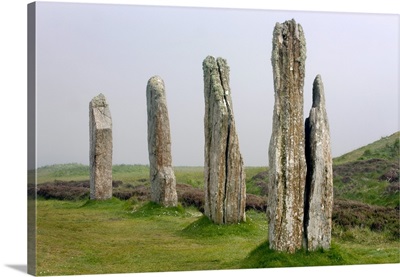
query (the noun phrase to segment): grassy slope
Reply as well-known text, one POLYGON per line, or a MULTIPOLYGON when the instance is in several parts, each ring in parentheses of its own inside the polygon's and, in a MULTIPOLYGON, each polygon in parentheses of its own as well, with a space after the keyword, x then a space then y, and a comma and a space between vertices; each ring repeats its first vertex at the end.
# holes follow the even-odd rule
POLYGON ((386 137, 382 137, 381 139, 352 151, 341 156, 333 159, 334 164, 337 165, 352 162, 359 160, 363 160, 373 158, 377 158, 386 159, 392 161, 399 161, 399 144, 400 132, 398 132, 386 137), (397 149, 395 148, 397 144, 397 149))
POLYGON ((396 132, 390 136, 386 137, 334 159, 334 177, 335 197, 343 199, 354 200, 373 205, 394 207, 398 206, 400 202, 399 193, 388 193, 387 189, 390 184, 388 180, 382 180, 381 176, 391 170, 398 170, 400 158, 399 149, 399 144, 400 132, 396 132))

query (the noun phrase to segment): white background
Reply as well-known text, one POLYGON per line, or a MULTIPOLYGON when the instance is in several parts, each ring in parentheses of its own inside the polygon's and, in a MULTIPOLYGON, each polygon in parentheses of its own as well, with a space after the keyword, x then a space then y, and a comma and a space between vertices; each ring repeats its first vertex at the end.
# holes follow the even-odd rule
MULTIPOLYGON (((0 276, 26 276, 27 255, 26 246, 27 229, 26 218, 26 171, 27 135, 26 131, 27 101, 26 93, 27 83, 27 41, 27 5, 29 1, 8 1, 2 0, 0 6, 0 34, 1 38, 0 49, 0 96, 1 129, 0 138, 0 171, 2 178, 0 182, 2 187, 0 205, 1 221, 0 250, 0 276)), ((355 12, 384 13, 399 14, 399 4, 396 0, 362 1, 338 0, 334 1, 282 0, 271 3, 249 0, 245 1, 209 0, 205 1, 195 0, 167 1, 143 0, 141 1, 116 1, 116 3, 127 4, 142 4, 188 6, 250 8, 260 8, 290 10, 355 12)), ((200 276, 206 274, 212 276, 216 276, 227 273, 236 276, 248 275, 257 276, 277 275, 282 276, 352 276, 369 273, 366 275, 393 274, 400 272, 400 264, 389 265, 346 266, 302 268, 274 269, 196 272, 132 274, 125 274, 101 275, 105 276, 200 276)), ((87 0, 81 2, 92 3, 115 3, 111 1, 91 1, 87 0)), ((77 2, 64 0, 62 2, 77 2)))

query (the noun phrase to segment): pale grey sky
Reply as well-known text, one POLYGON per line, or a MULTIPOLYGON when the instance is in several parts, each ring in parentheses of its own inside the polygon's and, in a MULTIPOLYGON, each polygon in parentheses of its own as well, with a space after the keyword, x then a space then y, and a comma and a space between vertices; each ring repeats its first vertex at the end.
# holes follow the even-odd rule
POLYGON ((146 83, 154 75, 160 75, 165 81, 171 129, 173 165, 203 165, 204 132, 203 128, 204 106, 202 61, 208 55, 225 57, 229 65, 233 105, 240 146, 245 165, 267 165, 274 99, 271 61, 272 33, 275 23, 294 18, 304 29, 307 47, 304 111, 307 118, 311 104, 313 79, 320 73, 324 83, 331 134, 333 156, 338 156, 399 130, 398 114, 399 100, 399 17, 395 15, 340 13, 302 12, 227 9, 155 7, 124 5, 83 4, 37 2, 37 166, 75 162, 88 164, 89 150, 88 106, 91 99, 100 93, 105 95, 109 103, 113 121, 113 164, 148 164, 147 142, 146 83))

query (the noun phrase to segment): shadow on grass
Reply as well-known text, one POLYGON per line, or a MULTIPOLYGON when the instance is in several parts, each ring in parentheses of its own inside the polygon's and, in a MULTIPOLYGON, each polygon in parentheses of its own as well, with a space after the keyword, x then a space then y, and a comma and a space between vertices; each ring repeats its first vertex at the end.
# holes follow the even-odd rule
POLYGON ((267 240, 252 251, 249 254, 241 263, 241 268, 261 268, 284 267, 320 266, 342 265, 346 264, 345 260, 337 247, 334 245, 328 250, 319 249, 319 250, 312 252, 306 251, 302 249, 293 254, 290 254, 273 250, 269 248, 269 243, 267 240))

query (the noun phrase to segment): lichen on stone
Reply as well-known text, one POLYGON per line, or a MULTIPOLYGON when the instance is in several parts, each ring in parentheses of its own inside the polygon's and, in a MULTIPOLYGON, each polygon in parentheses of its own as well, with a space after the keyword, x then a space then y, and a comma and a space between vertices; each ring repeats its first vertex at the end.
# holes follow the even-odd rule
POLYGON ((270 142, 269 153, 270 177, 270 192, 268 199, 267 213, 269 221, 269 240, 271 248, 280 251, 293 252, 302 247, 303 225, 303 192, 305 183, 306 169, 304 147, 303 106, 303 98, 305 51, 305 42, 302 29, 293 19, 280 24, 276 23, 273 34, 273 46, 271 58, 273 70, 275 97, 272 134, 270 142))
POLYGON ((150 167, 151 198, 154 203, 155 202, 164 206, 176 206, 178 201, 176 189, 176 180, 172 166, 171 143, 170 128, 165 89, 164 82, 160 76, 154 76, 148 80, 146 92, 147 102, 148 148, 150 167))
POLYGON ((219 224, 236 223, 245 220, 246 187, 245 182, 245 175, 242 157, 239 150, 239 144, 236 132, 233 111, 231 95, 231 90, 229 86, 229 68, 225 59, 208 56, 203 62, 203 67, 205 107, 204 125, 205 135, 205 147, 204 151, 205 159, 204 177, 205 183, 205 214, 214 222, 219 224))

